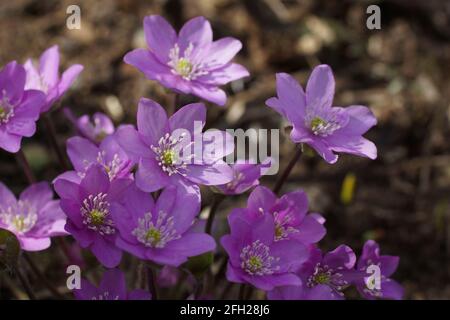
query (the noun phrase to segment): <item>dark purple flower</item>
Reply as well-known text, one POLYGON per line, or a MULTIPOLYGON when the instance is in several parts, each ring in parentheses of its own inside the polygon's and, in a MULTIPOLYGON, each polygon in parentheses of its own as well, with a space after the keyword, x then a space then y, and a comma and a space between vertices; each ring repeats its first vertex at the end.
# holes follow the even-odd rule
POLYGON ((263 186, 257 186, 249 196, 247 204, 247 208, 234 210, 233 214, 239 215, 251 223, 257 220, 262 216, 267 215, 273 216, 274 224, 274 241, 278 241, 288 239, 292 239, 300 241, 306 245, 316 243, 322 239, 326 233, 325 229, 318 214, 313 215, 308 213, 308 200, 306 194, 301 190, 294 191, 286 194, 279 198, 270 190, 263 186))
POLYGON ((67 216, 67 222, 65 228, 79 243, 81 247, 90 249, 97 258, 105 267, 112 268, 117 266, 120 262, 122 255, 122 251, 114 245, 117 237, 117 233, 116 225, 112 218, 111 209, 115 202, 119 201, 123 194, 125 189, 128 188, 133 181, 129 179, 117 179, 110 181, 108 175, 102 167, 93 164, 87 171, 84 177, 79 184, 65 179, 58 179, 54 184, 55 190, 61 198, 61 207, 67 216))
POLYGON ((45 96, 42 92, 34 90, 24 90, 26 73, 22 66, 13 61, 0 70, 0 148, 13 153, 17 153, 20 149, 22 137, 29 137, 33 136, 36 130, 36 126, 35 122, 38 120, 41 108, 45 103, 45 96))
POLYGON ((356 261, 356 257, 352 249, 345 245, 341 245, 332 251, 323 255, 320 250, 312 246, 310 249, 310 257, 301 267, 297 273, 301 280, 301 285, 290 285, 278 288, 268 293, 268 298, 274 300, 339 300, 344 299, 344 295, 342 291, 348 287, 355 279, 355 275, 354 266, 356 261))
POLYGON ((300 285, 301 281, 294 273, 303 262, 307 259, 308 255, 306 247, 299 242, 295 240, 288 239, 283 241, 275 241, 275 223, 273 217, 269 215, 265 215, 256 221, 250 222, 238 214, 231 214, 228 218, 231 234, 221 237, 221 244, 229 255, 229 259, 226 276, 229 281, 233 282, 250 284, 262 290, 269 291, 279 286, 294 285, 300 285))
POLYGON ((98 165, 102 166, 108 175, 111 181, 118 178, 132 178, 131 172, 133 164, 127 155, 117 143, 111 135, 103 140, 99 146, 97 146, 88 140, 80 137, 74 137, 67 140, 67 152, 75 170, 66 172, 60 175, 57 179, 64 179, 79 183, 85 175, 87 170, 93 165, 98 165))
POLYGON ((83 66, 76 64, 69 67, 59 78, 59 64, 60 60, 59 49, 56 44, 45 51, 40 57, 39 66, 35 67, 30 58, 24 65, 26 72, 26 80, 25 89, 33 89, 41 91, 46 95, 46 104, 41 108, 41 112, 47 112, 55 102, 60 99, 69 88, 83 69, 83 66))
POLYGON ((139 289, 127 292, 125 277, 123 273, 118 269, 111 269, 105 271, 99 287, 95 286, 85 279, 81 279, 81 288, 73 291, 77 300, 151 300, 151 294, 144 290, 139 289))
POLYGON ((220 185, 213 187, 220 192, 226 195, 236 195, 244 193, 250 189, 259 185, 259 178, 265 174, 269 169, 271 165, 270 159, 260 164, 253 164, 248 161, 244 160, 238 160, 232 167, 233 172, 234 176, 233 180, 226 184, 220 185))
POLYGON ((73 124, 81 135, 96 144, 101 143, 107 136, 111 135, 115 132, 115 128, 113 123, 111 119, 106 115, 102 113, 95 113, 92 117, 92 121, 90 115, 84 115, 79 118, 75 117, 69 108, 64 108, 64 112, 66 116, 73 124))
POLYGON ((47 249, 51 244, 50 237, 68 235, 63 229, 67 219, 60 208, 58 200, 53 200, 53 192, 47 182, 41 182, 30 186, 21 193, 18 200, 6 186, 0 183, 0 228, 6 229, 15 234, 19 241, 22 249, 26 251, 38 251, 47 249))
POLYGON ((232 136, 222 131, 216 130, 209 130, 203 133, 201 132, 206 120, 206 107, 200 103, 195 103, 184 106, 168 119, 165 110, 157 103, 149 99, 142 98, 139 104, 137 118, 137 130, 132 126, 123 126, 116 131, 115 136, 116 140, 132 160, 139 164, 135 177, 137 186, 143 191, 152 192, 170 185, 196 186, 197 184, 210 185, 218 185, 230 182, 233 177, 233 170, 221 159, 234 151, 234 142, 232 136))
POLYGON ((214 41, 210 24, 204 17, 197 17, 190 20, 183 26, 178 35, 169 23, 162 16, 152 15, 144 18, 144 30, 147 44, 150 49, 136 49, 128 53, 124 58, 125 62, 134 66, 144 73, 147 78, 160 82, 163 86, 181 93, 194 95, 222 106, 226 103, 226 93, 218 87, 249 75, 248 71, 241 65, 230 62, 243 45, 239 40, 229 37, 214 41))
POLYGON ((285 73, 277 73, 277 96, 267 100, 266 104, 284 116, 292 125, 291 139, 296 143, 305 143, 314 148, 328 163, 335 163, 339 157, 333 152, 343 152, 373 159, 377 158, 377 150, 375 144, 361 136, 377 123, 376 119, 370 110, 364 106, 352 106, 345 108, 332 106, 335 88, 335 82, 331 68, 327 65, 319 65, 313 71, 308 82, 305 94, 302 88, 293 77, 285 73))
POLYGON ((117 246, 141 259, 151 261, 163 265, 178 266, 186 261, 190 257, 198 255, 214 250, 216 245, 214 239, 208 234, 197 231, 194 224, 195 218, 198 214, 200 209, 200 199, 194 191, 190 193, 183 189, 178 189, 173 186, 165 188, 155 203, 150 195, 133 186, 126 191, 122 202, 112 208, 113 216, 120 234, 116 242, 117 246))
POLYGON ((403 296, 403 289, 401 285, 394 280, 389 278, 394 273, 398 266, 399 261, 399 257, 397 256, 380 255, 380 249, 378 244, 372 240, 368 240, 364 245, 362 254, 357 263, 357 269, 362 272, 362 277, 356 283, 357 289, 364 298, 369 299, 393 299, 400 300, 403 296), (380 287, 376 288, 375 283, 372 283, 374 289, 370 289, 367 283, 373 273, 369 272, 368 268, 373 265, 378 267, 381 274, 380 287))

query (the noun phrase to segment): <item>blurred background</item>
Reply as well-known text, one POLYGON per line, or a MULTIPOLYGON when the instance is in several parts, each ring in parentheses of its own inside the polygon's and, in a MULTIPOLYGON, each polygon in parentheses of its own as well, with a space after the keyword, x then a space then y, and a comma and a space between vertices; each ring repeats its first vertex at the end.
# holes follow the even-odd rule
MULTIPOLYGON (((142 26, 143 16, 160 13, 178 28, 189 18, 203 14, 212 23, 215 39, 226 36, 238 37, 243 43, 243 49, 235 60, 250 69, 251 77, 226 87, 229 97, 226 110, 210 105, 208 109, 209 127, 224 128, 282 128, 284 124, 280 116, 264 105, 264 101, 275 93, 275 72, 291 72, 304 86, 313 67, 322 62, 333 67, 337 83, 335 105, 363 104, 371 108, 380 122, 366 136, 378 146, 377 161, 342 155, 336 165, 328 165, 316 156, 307 153, 293 171, 283 191, 302 188, 309 194, 311 210, 325 215, 328 233, 320 246, 328 251, 343 243, 350 245, 358 254, 365 240, 370 238, 379 242, 383 253, 401 256, 399 268, 394 276, 405 288, 405 299, 450 299, 450 105, 450 0, 388 0, 384 1, 316 0, 156 0, 152 1, 118 0, 73 0, 61 1, 1 0, 0 5, 0 66, 13 59, 23 63, 29 57, 36 57, 53 44, 59 44, 63 69, 74 63, 84 64, 85 69, 78 81, 63 99, 61 106, 69 106, 76 115, 101 111, 112 117, 116 123, 133 123, 138 100, 143 95, 167 105, 171 97, 162 87, 122 61, 124 54, 134 48, 146 46, 142 26), (377 4, 381 9, 381 30, 369 30, 366 26, 366 10, 369 4, 377 4), (81 7, 81 30, 66 29, 67 7, 73 3, 81 7)), ((61 170, 56 157, 50 150, 46 132, 40 127, 36 136, 24 141, 25 152, 39 178, 51 181, 61 170)), ((12 155, 0 151, 0 179, 18 194, 26 185, 26 180, 12 155)), ((48 277, 63 286, 65 273, 55 257, 59 253, 53 248, 46 252, 33 254, 48 277)), ((74 131, 58 107, 52 114, 62 144, 74 131)), ((285 166, 294 148, 287 135, 281 134, 281 171, 285 166)), ((220 219, 225 219, 231 207, 245 206, 246 196, 225 200, 220 209, 220 219)), ((1 274, 2 281, 0 299, 14 295, 14 286, 1 274)), ((204 190, 204 206, 211 205, 211 192, 204 190)), ((276 177, 262 178, 262 184, 272 185, 276 177)), ((184 97, 183 102, 195 101, 193 97, 184 97)))

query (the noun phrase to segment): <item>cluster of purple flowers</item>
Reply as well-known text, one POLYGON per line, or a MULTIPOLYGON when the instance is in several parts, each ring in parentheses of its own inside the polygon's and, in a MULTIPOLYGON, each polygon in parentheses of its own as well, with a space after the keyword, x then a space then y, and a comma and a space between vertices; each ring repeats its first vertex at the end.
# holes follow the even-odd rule
MULTIPOLYGON (((77 119, 68 108, 65 113, 80 134, 67 140, 67 154, 74 168, 59 175, 52 184, 60 200, 53 200, 53 193, 46 183, 34 184, 24 191, 17 200, 4 185, 0 183, 0 228, 8 229, 18 237, 23 250, 34 251, 50 247, 50 237, 70 234, 82 248, 89 249, 104 267, 109 268, 98 288, 83 279, 82 289, 74 291, 77 299, 150 299, 150 294, 142 290, 127 293, 124 276, 118 269, 124 251, 143 261, 171 268, 180 266, 192 257, 216 250, 216 240, 205 229, 199 215, 201 208, 200 186, 207 186, 224 195, 238 195, 253 189, 248 198, 247 207, 233 209, 228 218, 230 232, 219 240, 228 257, 226 277, 231 282, 248 284, 265 291, 270 299, 341 299, 349 286, 354 285, 363 297, 401 299, 402 287, 389 278, 398 266, 399 257, 381 256, 376 242, 368 241, 359 260, 348 246, 342 245, 323 255, 317 244, 326 235, 325 220, 319 213, 309 213, 307 194, 299 189, 279 197, 269 189, 259 185, 259 179, 270 166, 270 160, 259 165, 242 160, 230 167, 223 159, 234 151, 233 136, 216 129, 212 140, 210 132, 202 132, 206 121, 206 107, 202 102, 175 107, 179 110, 170 116, 160 104, 150 99, 140 98, 136 125, 122 125, 117 128, 106 115, 98 113, 91 118, 85 115, 77 119), (371 265, 380 269, 379 285, 372 285, 371 275, 366 271, 371 265)), ((144 18, 144 29, 148 49, 136 49, 125 55, 124 61, 142 71, 146 77, 179 94, 191 94, 219 105, 226 104, 226 93, 218 87, 250 75, 244 67, 231 61, 243 45, 234 38, 225 38, 214 41, 210 24, 203 16, 188 21, 177 34, 167 21, 158 15, 144 18)), ((338 156, 334 153, 341 152, 376 159, 376 145, 361 136, 377 123, 367 106, 333 107, 334 79, 329 66, 321 65, 314 69, 305 91, 289 74, 276 74, 277 96, 266 101, 267 105, 277 111, 292 124, 291 138, 293 142, 307 144, 329 163, 336 163, 338 156)), ((22 137, 32 137, 40 114, 48 111, 70 86, 84 67, 77 64, 58 76, 59 58, 58 49, 55 45, 43 53, 38 68, 29 60, 22 66, 13 61, 0 70, 0 147, 9 152, 19 152, 22 137)))

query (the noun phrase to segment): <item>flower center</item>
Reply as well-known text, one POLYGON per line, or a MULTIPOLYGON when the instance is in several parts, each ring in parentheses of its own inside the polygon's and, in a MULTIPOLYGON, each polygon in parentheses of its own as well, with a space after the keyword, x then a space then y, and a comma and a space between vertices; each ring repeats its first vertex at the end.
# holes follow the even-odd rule
POLYGON ((24 234, 33 228, 38 220, 38 216, 36 208, 26 201, 19 200, 16 204, 9 207, 4 210, 3 208, 0 208, 0 220, 5 224, 10 227, 13 231, 19 234, 24 234))
POLYGON ((156 155, 156 159, 158 162, 158 164, 162 169, 165 172, 170 176, 174 174, 180 174, 183 176, 187 176, 184 172, 187 166, 187 162, 180 158, 178 152, 181 146, 181 142, 185 139, 185 133, 176 138, 167 133, 162 137, 161 137, 157 146, 150 145, 152 150, 156 155))
POLYGON ((100 211, 96 209, 95 209, 90 212, 89 211, 91 222, 92 224, 96 226, 103 224, 105 217, 105 212, 100 211))
POLYGON ((274 212, 273 214, 275 222, 275 239, 273 240, 278 241, 283 240, 288 238, 291 234, 300 232, 299 231, 299 230, 290 225, 289 225, 292 221, 292 217, 290 213, 287 213, 281 214, 278 212, 274 212))
POLYGON ((330 280, 330 275, 325 273, 320 273, 314 276, 314 281, 319 284, 327 284, 330 280))
POLYGON ((109 210, 110 204, 106 200, 107 194, 103 193, 100 193, 96 195, 89 195, 83 202, 83 204, 80 210, 83 219, 83 223, 90 229, 97 232, 101 235, 107 235, 114 234, 116 230, 115 229, 113 220, 110 217, 109 210))
POLYGON ((310 129, 313 134, 317 136, 325 137, 331 135, 337 130, 345 126, 348 122, 348 116, 341 108, 333 107, 329 107, 325 102, 318 99, 307 104, 306 108, 305 121, 305 126, 310 129))
MULTIPOLYGON (((320 284, 329 286, 337 295, 343 296, 342 290, 343 290, 347 287, 349 283, 343 278, 343 274, 332 269, 327 265, 323 265, 318 263, 315 268, 313 274, 308 278, 307 282, 307 286, 310 288, 320 284)), ((338 270, 342 270, 343 268, 339 266, 338 270)))
POLYGON ((10 103, 5 91, 3 91, 3 96, 1 100, 0 101, 0 124, 6 124, 14 115, 14 106, 10 103))
POLYGON ((177 62, 176 64, 175 71, 184 78, 188 78, 192 72, 193 66, 186 58, 180 58, 177 62))
MULTIPOLYGON (((102 151, 98 153, 97 160, 98 163, 103 166, 111 181, 116 178, 122 174, 128 173, 128 169, 130 165, 131 161, 125 161, 121 160, 118 154, 114 154, 113 159, 110 161, 106 161, 105 156, 106 158, 106 154, 105 151, 102 151)), ((87 163, 87 167, 86 169, 90 166, 87 163)))
POLYGON ((208 73, 205 69, 203 64, 199 63, 194 63, 192 56, 193 46, 191 42, 183 52, 183 56, 180 56, 180 49, 177 43, 170 51, 169 54, 169 60, 168 64, 171 68, 171 72, 180 76, 186 80, 193 80, 200 76, 204 75, 208 73))
POLYGON ((246 272, 251 275, 269 275, 274 273, 279 270, 280 267, 276 265, 280 259, 276 257, 270 256, 270 248, 262 243, 258 240, 243 248, 240 255, 241 261, 241 268, 246 272))
POLYGON ((319 130, 320 127, 326 126, 326 121, 325 121, 319 117, 316 117, 312 119, 310 125, 312 130, 315 131, 319 130))
POLYGON ((325 136, 331 135, 334 131, 340 128, 340 124, 336 122, 329 122, 317 116, 310 121, 309 126, 312 131, 314 135, 325 136))
POLYGON ((177 232, 174 226, 174 219, 171 215, 170 218, 167 213, 160 210, 154 222, 153 216, 151 212, 146 213, 143 218, 138 219, 138 225, 132 232, 133 235, 136 236, 137 240, 142 243, 147 247, 158 248, 164 248, 167 244, 169 242, 173 240, 179 239, 181 236, 177 234, 177 232))
POLYGON ((161 156, 161 160, 164 165, 171 166, 175 163, 175 152, 172 150, 171 149, 163 151, 161 156))

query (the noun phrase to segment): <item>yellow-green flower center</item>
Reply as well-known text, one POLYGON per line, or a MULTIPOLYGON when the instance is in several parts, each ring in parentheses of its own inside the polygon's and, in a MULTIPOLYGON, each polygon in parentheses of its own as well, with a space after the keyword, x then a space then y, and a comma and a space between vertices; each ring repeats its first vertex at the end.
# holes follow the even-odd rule
POLYGON ((317 130, 321 127, 322 127, 326 126, 327 122, 323 120, 323 119, 319 117, 316 117, 312 119, 310 123, 310 128, 311 126, 312 131, 316 131, 317 130))
POLYGON ((4 107, 0 106, 0 119, 4 119, 2 118, 6 117, 6 111, 4 107))
POLYGON ((105 217, 105 213, 102 211, 95 209, 91 211, 90 211, 89 215, 90 213, 91 224, 98 226, 103 224, 104 222, 105 217))
POLYGON ((161 240, 162 236, 161 231, 155 228, 151 228, 147 231, 146 235, 146 239, 154 245, 157 245, 161 240))
POLYGON ((188 59, 184 58, 180 58, 177 62, 175 68, 176 72, 183 77, 188 77, 191 73, 192 72, 193 66, 188 59))
POLYGON ((175 159, 176 155, 174 151, 170 149, 162 152, 161 159, 164 165, 166 165, 170 166, 174 164, 175 163, 175 159))
POLYGON ((24 230, 26 226, 25 220, 25 216, 19 215, 17 216, 16 216, 12 219, 12 223, 15 229, 20 232, 24 230))
POLYGON ((6 208, 0 205, 0 222, 10 227, 16 232, 22 234, 26 233, 34 227, 38 219, 37 209, 27 201, 20 200, 15 204, 6 208))
POLYGON ((317 273, 319 274, 315 275, 314 280, 317 284, 325 284, 329 283, 330 279, 330 275, 329 275, 325 273, 317 273))
POLYGON ((283 226, 282 226, 278 224, 278 225, 275 226, 275 239, 279 239, 283 238, 283 237, 285 234, 283 226))
POLYGON ((252 256, 251 258, 250 256, 248 263, 251 269, 255 271, 256 271, 260 270, 263 266, 263 264, 261 258, 256 256, 252 256))
POLYGON ((0 99, 0 124, 8 122, 8 121, 13 115, 13 110, 11 106, 9 106, 7 101, 1 101, 0 99))

